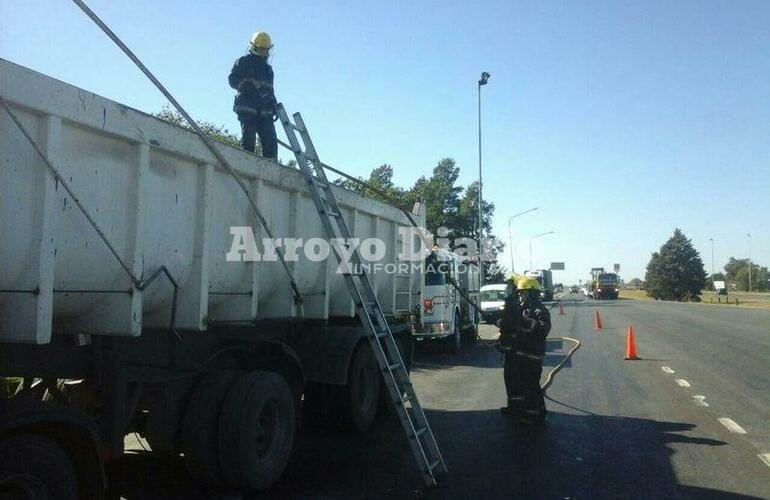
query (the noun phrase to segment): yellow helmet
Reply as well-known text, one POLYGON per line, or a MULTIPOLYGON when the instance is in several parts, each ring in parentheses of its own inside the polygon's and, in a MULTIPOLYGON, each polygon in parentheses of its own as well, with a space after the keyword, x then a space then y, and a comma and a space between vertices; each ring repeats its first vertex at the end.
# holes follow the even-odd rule
POLYGON ((530 277, 526 277, 521 277, 518 281, 517 286, 518 291, 541 291, 541 286, 537 279, 530 277))
POLYGON ((253 34, 250 42, 252 49, 269 49, 273 47, 271 39, 268 33, 264 32, 257 32, 253 34))

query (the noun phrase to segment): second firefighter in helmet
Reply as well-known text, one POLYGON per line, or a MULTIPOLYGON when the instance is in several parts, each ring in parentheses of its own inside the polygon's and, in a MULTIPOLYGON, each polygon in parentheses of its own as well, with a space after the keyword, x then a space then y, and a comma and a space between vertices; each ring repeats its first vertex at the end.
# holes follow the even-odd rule
POLYGON ((231 87, 237 90, 233 109, 240 121, 242 134, 241 145, 245 150, 255 151, 257 134, 259 136, 263 157, 277 159, 277 141, 273 118, 276 112, 277 101, 274 94, 274 72, 268 61, 269 54, 273 46, 270 36, 264 32, 257 32, 251 38, 248 53, 235 61, 228 79, 231 87))
POLYGON ((512 309, 503 313, 512 318, 507 322, 516 324, 508 327, 514 334, 514 339, 506 352, 505 367, 506 388, 508 395, 508 405, 503 411, 516 417, 520 423, 535 424, 544 422, 546 413, 544 397, 540 385, 546 338, 551 328, 550 312, 540 301, 541 285, 534 277, 518 276, 515 280, 517 301, 506 301, 506 309, 512 309), (514 315, 518 321, 513 320, 514 315))

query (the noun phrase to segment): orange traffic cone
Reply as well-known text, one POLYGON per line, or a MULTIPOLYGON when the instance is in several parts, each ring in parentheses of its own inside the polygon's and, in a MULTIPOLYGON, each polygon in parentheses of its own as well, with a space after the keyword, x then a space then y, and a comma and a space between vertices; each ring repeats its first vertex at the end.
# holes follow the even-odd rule
POLYGON ((634 330, 633 326, 629 326, 627 332, 627 338, 626 355, 625 360, 634 360, 641 359, 637 357, 635 345, 635 337, 634 330))
POLYGON ((603 328, 603 324, 599 314, 598 310, 595 310, 594 319, 594 328, 595 330, 599 330, 603 328))
POLYGON ((565 315, 563 304, 560 303, 559 306, 559 315, 565 315))

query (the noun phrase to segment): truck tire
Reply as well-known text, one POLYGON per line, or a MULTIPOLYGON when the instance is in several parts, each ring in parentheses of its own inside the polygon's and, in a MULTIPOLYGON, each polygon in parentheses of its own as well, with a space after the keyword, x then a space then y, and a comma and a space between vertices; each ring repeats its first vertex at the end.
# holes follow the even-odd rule
POLYGON ((453 329, 453 334, 447 338, 450 353, 454 354, 458 354, 462 351, 463 343, 463 335, 460 326, 460 316, 458 312, 455 312, 454 318, 453 329))
POLYGON ((232 371, 223 371, 208 374, 197 384, 187 405, 182 430, 182 448, 187 468, 191 475, 198 481, 209 484, 217 484, 222 482, 222 475, 219 467, 218 454, 220 413, 227 394, 240 372, 232 371))
POLYGON ((378 364, 368 343, 362 342, 356 349, 352 357, 348 373, 348 384, 341 388, 340 394, 341 398, 340 403, 342 423, 345 428, 356 432, 365 432, 370 428, 376 417, 379 403, 381 378, 378 364))
POLYGON ((292 394, 284 378, 272 372, 253 371, 242 376, 234 382, 225 400, 220 417, 219 446, 219 462, 226 483, 234 487, 261 491, 273 484, 281 475, 291 455, 296 427, 296 413, 292 394))
POLYGON ((469 316, 470 323, 468 327, 464 332, 466 342, 470 345, 474 344, 478 340, 479 317, 475 309, 472 309, 469 316))
POLYGON ((78 496, 78 483, 76 470, 68 454, 55 442, 41 435, 29 434, 20 434, 0 441, 0 491, 4 496, 7 492, 11 494, 10 498, 26 498, 38 500, 76 500, 78 496))

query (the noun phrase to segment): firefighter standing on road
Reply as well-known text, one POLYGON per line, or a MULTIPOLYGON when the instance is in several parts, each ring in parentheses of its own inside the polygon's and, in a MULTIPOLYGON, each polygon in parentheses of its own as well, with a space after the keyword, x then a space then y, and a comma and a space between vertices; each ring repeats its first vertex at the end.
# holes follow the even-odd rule
POLYGON ((500 409, 503 413, 518 417, 522 410, 524 397, 520 382, 519 361, 516 355, 516 348, 518 341, 521 322, 521 312, 515 280, 513 278, 506 291, 504 310, 500 325, 500 337, 498 341, 498 347, 504 356, 504 380, 507 396, 507 406, 500 409))
MULTIPOLYGON (((543 392, 540 386, 540 380, 545 352, 545 340, 551 328, 550 312, 540 301, 541 286, 535 278, 519 277, 516 288, 519 304, 506 300, 504 317, 510 317, 509 322, 513 322, 513 316, 518 317, 518 324, 508 326, 508 330, 515 334, 507 352, 505 350, 505 343, 501 341, 501 349, 506 353, 505 372, 509 402, 508 406, 502 409, 504 413, 515 416, 518 422, 531 425, 544 423, 546 412, 543 392)), ((505 320, 501 327, 506 328, 505 320)), ((500 335, 503 340, 505 331, 500 335)))
POLYGON ((236 60, 229 76, 229 85, 238 92, 235 98, 233 110, 237 115, 241 125, 242 134, 241 146, 245 149, 254 153, 258 134, 262 148, 262 155, 266 158, 277 160, 277 141, 273 118, 276 112, 277 101, 274 95, 273 87, 274 77, 273 71, 268 62, 269 51, 273 46, 269 35, 263 31, 253 34, 250 43, 249 53, 236 60))

